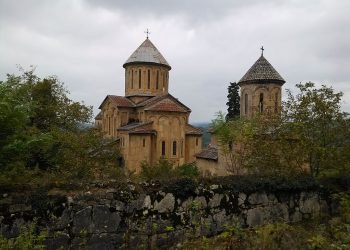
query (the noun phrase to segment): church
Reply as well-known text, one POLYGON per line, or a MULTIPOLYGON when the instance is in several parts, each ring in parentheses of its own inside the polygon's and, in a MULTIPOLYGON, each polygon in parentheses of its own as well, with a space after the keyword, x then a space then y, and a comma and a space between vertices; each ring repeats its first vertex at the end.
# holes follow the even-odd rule
POLYGON ((111 95, 107 95, 99 106, 100 112, 95 118, 95 124, 104 132, 106 137, 116 139, 122 154, 121 165, 131 172, 140 172, 141 163, 155 164, 160 159, 167 159, 177 165, 194 162, 196 160, 195 155, 202 150, 202 132, 200 129, 190 125, 189 120, 191 109, 177 99, 168 92, 169 86, 169 72, 172 68, 163 56, 147 36, 146 40, 133 52, 123 65, 125 72, 125 96, 111 95))
MULTIPOLYGON (((250 118, 257 114, 279 114, 281 110, 281 99, 282 87, 285 81, 281 76, 263 55, 264 50, 262 46, 261 56, 257 60, 238 82, 240 89, 240 118, 250 118)), ((196 155, 198 169, 205 175, 215 175, 222 176, 232 174, 229 170, 230 158, 225 154, 224 154, 214 134, 212 133, 211 138, 211 142, 209 146, 196 155)))

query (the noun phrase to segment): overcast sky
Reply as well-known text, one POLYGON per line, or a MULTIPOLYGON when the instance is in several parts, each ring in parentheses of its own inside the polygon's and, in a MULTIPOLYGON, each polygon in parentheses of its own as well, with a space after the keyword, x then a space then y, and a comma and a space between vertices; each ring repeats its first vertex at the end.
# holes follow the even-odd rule
POLYGON ((175 0, 171 1, 159 0, 138 1, 98 0, 58 0, 54 1, 34 0, 0 0, 0 79, 4 80, 7 73, 18 73, 16 64, 26 68, 33 64, 37 67, 36 72, 39 76, 57 75, 64 83, 71 93, 71 98, 94 106, 95 115, 99 105, 107 94, 124 95, 124 71, 122 65, 132 53, 145 39, 144 31, 149 28, 151 32, 150 39, 171 65, 169 89, 170 93, 192 109, 190 122, 211 121, 217 111, 226 111, 227 87, 230 81, 238 81, 258 58, 261 52, 259 48, 263 45, 265 49, 264 55, 286 81, 284 88, 292 89, 296 83, 308 81, 331 85, 338 91, 344 92, 343 106, 346 111, 350 110, 350 0, 344 0, 247 0, 243 1, 225 0, 175 0))

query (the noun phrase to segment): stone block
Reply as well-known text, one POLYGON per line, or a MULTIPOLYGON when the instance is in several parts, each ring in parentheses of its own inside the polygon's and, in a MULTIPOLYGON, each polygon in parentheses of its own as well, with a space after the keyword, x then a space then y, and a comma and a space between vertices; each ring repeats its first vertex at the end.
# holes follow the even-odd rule
POLYGON ((117 232, 121 219, 118 213, 114 212, 115 213, 111 213, 108 207, 99 205, 95 206, 94 205, 92 216, 93 228, 93 232, 96 233, 117 232))
POLYGON ((268 204, 269 200, 265 192, 260 192, 262 193, 254 193, 250 195, 249 194, 248 201, 251 205, 268 204))
POLYGON ((173 212, 175 205, 175 198, 173 194, 169 193, 165 195, 165 196, 158 204, 157 200, 154 205, 154 210, 158 211, 160 213, 173 212))

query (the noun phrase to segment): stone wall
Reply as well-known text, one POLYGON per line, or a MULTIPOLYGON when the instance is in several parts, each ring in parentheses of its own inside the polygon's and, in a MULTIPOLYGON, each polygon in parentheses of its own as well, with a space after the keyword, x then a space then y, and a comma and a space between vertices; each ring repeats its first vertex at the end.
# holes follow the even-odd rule
POLYGON ((0 191, 0 214, 1 234, 7 237, 15 237, 18 233, 21 226, 32 221, 37 218, 39 227, 49 229, 49 236, 47 243, 49 249, 56 249, 60 247, 75 249, 86 246, 90 249, 113 249, 121 247, 128 249, 145 249, 172 246, 196 237, 217 235, 228 227, 237 226, 247 227, 277 221, 296 222, 316 216, 322 212, 329 213, 330 207, 322 193, 318 188, 292 191, 278 190, 271 192, 263 190, 258 190, 251 192, 239 192, 218 184, 200 184, 196 185, 190 181, 185 180, 170 186, 164 187, 157 183, 144 183, 140 185, 126 184, 116 188, 106 187, 90 187, 88 191, 62 193, 61 191, 25 191, 25 193, 0 191))

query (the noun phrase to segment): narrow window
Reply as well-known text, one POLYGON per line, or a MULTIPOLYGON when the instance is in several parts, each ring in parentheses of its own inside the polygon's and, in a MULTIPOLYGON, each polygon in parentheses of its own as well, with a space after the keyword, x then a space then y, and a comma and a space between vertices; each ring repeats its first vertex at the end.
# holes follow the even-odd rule
POLYGON ((163 74, 163 90, 164 90, 166 83, 166 76, 164 72, 163 74))
POLYGON ((141 69, 139 69, 139 89, 141 89, 141 69))
POLYGON ((111 117, 108 117, 108 132, 110 136, 111 134, 111 117))
POLYGON ((132 69, 131 74, 131 87, 133 90, 134 78, 134 72, 132 69))
POLYGON ((148 89, 150 89, 150 70, 148 70, 148 89))
POLYGON ((157 71, 156 82, 156 89, 159 89, 159 71, 157 71))
POLYGON ((276 114, 278 111, 278 93, 275 93, 275 103, 274 107, 275 105, 274 110, 276 114))
POLYGON ((183 141, 181 141, 180 148, 180 152, 182 158, 183 156, 183 141))
POLYGON ((244 111, 245 115, 247 115, 248 109, 248 94, 245 94, 244 101, 244 111))
POLYGON ((198 146, 198 138, 196 138, 196 146, 198 146))
POLYGON ((146 141, 144 137, 143 139, 143 147, 145 147, 146 143, 146 141))
POLYGON ((173 141, 173 153, 172 151, 174 157, 175 155, 176 157, 177 151, 177 142, 175 141, 173 141))
POLYGON ((161 149, 162 153, 161 151, 163 157, 164 155, 165 157, 165 141, 162 141, 162 151, 161 149))
POLYGON ((263 105, 263 100, 264 98, 263 93, 260 93, 259 108, 259 112, 262 113, 263 113, 264 108, 263 105))

